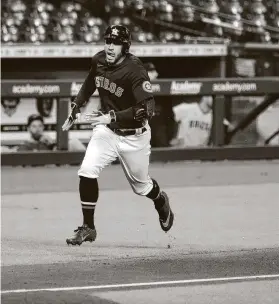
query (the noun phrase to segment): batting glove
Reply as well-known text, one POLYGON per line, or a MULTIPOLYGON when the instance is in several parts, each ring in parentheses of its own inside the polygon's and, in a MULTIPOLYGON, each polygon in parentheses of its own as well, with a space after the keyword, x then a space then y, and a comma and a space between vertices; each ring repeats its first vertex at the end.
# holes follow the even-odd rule
POLYGON ((78 118, 79 118, 80 114, 80 109, 77 104, 73 102, 72 104, 71 102, 71 111, 68 117, 64 123, 62 127, 63 132, 64 131, 68 131, 78 118))
POLYGON ((134 113, 134 119, 138 122, 143 122, 147 119, 148 119, 147 111, 145 109, 141 108, 139 109, 137 109, 134 113))
POLYGON ((112 113, 114 111, 110 111, 110 113, 106 114, 105 114, 100 111, 95 111, 92 113, 85 114, 85 120, 89 122, 90 122, 93 127, 101 124, 104 125, 110 124, 112 121, 113 114, 114 115, 116 114, 112 113))

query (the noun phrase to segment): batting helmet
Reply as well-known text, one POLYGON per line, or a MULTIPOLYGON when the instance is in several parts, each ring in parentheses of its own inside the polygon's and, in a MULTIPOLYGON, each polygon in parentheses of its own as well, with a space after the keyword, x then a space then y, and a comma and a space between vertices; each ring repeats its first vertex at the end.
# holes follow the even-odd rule
POLYGON ((106 30, 104 35, 104 39, 110 39, 114 40, 123 45, 123 53, 125 53, 129 52, 129 50, 131 43, 131 36, 130 32, 127 27, 126 27, 122 25, 110 25, 106 30))

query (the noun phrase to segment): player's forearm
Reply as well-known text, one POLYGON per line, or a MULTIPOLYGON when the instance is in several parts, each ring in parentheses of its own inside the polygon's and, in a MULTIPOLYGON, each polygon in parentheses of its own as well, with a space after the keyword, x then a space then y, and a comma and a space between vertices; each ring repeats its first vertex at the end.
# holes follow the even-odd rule
POLYGON ((115 113, 116 118, 116 122, 130 122, 143 120, 152 118, 152 117, 154 113, 155 103, 153 98, 151 98, 143 101, 133 107, 131 107, 122 111, 119 111, 115 113), (141 113, 138 112, 141 111, 141 113))
POLYGON ((120 111, 115 112, 116 122, 133 122, 134 120, 134 112, 133 107, 130 107, 130 108, 120 111))
POLYGON ((87 78, 86 80, 83 84, 77 96, 74 101, 78 106, 79 107, 81 107, 85 105, 88 101, 91 96, 94 92, 96 88, 95 85, 92 85, 92 81, 91 83, 87 78))
POLYGON ((96 88, 95 82, 94 79, 94 71, 92 67, 84 82, 77 96, 74 101, 78 106, 79 107, 81 107, 86 104, 93 93, 95 92, 96 88))

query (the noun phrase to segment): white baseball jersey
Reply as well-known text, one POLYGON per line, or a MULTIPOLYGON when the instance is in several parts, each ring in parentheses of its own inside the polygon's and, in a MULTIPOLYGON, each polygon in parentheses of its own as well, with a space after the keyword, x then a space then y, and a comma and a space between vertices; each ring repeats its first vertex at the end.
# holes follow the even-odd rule
MULTIPOLYGON (((258 143, 260 145, 264 144, 264 141, 272 135, 275 131, 279 129, 279 98, 275 103, 268 107, 264 112, 259 115, 256 121, 256 126, 260 137, 258 143)), ((279 145, 279 135, 277 135, 270 141, 269 145, 279 145)))
POLYGON ((206 113, 202 112, 198 104, 199 103, 181 103, 173 108, 174 113, 176 122, 179 122, 179 126, 177 135, 177 139, 182 147, 201 146, 206 146, 208 142, 210 134, 212 123, 212 111, 206 113))

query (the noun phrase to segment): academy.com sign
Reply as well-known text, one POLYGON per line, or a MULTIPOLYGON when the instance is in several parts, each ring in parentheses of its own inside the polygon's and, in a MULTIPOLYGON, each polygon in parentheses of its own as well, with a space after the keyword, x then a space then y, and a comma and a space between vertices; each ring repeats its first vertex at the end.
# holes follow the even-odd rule
POLYGON ((18 85, 13 85, 12 88, 12 93, 16 95, 40 95, 59 94, 60 92, 60 86, 58 85, 41 85, 25 84, 22 84, 18 85))
POLYGON ((191 82, 187 81, 172 81, 171 83, 170 94, 174 95, 177 94, 181 95, 188 94, 192 95, 199 94, 201 90, 202 85, 204 85, 200 82, 196 82, 192 81, 191 82))
POLYGON ((245 92, 256 92, 257 90, 257 84, 254 82, 238 82, 240 83, 232 82, 227 82, 223 83, 214 83, 212 87, 213 92, 234 92, 238 93, 245 92))

